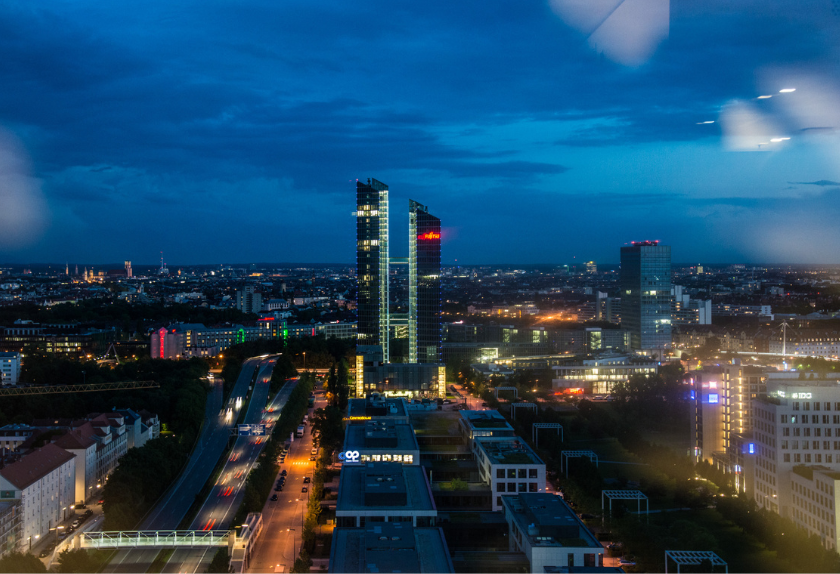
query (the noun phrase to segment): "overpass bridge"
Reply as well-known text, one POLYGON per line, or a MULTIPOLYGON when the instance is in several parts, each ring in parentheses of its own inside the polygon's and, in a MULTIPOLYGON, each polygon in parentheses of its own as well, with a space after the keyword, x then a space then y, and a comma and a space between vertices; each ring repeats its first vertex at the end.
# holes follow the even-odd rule
POLYGON ((218 547, 226 547, 237 536, 226 530, 158 530, 156 531, 122 531, 84 532, 76 536, 74 540, 76 548, 181 548, 218 547))

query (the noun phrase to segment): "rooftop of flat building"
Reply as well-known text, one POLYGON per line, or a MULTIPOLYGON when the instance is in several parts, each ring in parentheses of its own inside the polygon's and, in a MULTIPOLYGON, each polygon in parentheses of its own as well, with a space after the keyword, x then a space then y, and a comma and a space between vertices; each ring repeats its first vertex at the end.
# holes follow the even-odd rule
POLYGON ((344 446, 345 450, 363 450, 416 451, 419 447, 411 424, 385 420, 368 421, 364 424, 348 424, 346 428, 344 446))
POLYGON ((501 414, 495 410, 464 410, 459 413, 466 423, 473 428, 482 429, 498 428, 499 429, 511 429, 513 428, 501 414))
POLYGON ((346 512, 380 510, 391 512, 397 509, 404 512, 436 510, 429 485, 426 479, 425 472, 420 466, 403 465, 398 463, 368 463, 363 465, 355 465, 345 464, 341 471, 336 512, 346 512), (370 502, 377 499, 369 495, 376 489, 384 490, 386 486, 389 491, 397 493, 405 493, 405 504, 396 505, 390 504, 377 504, 370 502))
POLYGON ((524 536, 528 537, 530 544, 536 546, 586 547, 604 549, 601 544, 560 496, 547 493, 522 493, 515 496, 503 496, 502 502, 508 516, 516 522, 524 536))
POLYGON ((794 473, 808 480, 813 480, 814 472, 818 472, 823 475, 833 480, 840 480, 840 472, 837 471, 831 468, 820 465, 797 465, 792 468, 794 473))
POLYGON ((387 398, 377 393, 373 393, 365 398, 349 399, 347 417, 408 417, 404 398, 387 398))
POLYGON ((488 440, 476 441, 480 449, 492 464, 511 465, 543 465, 544 463, 530 447, 525 442, 518 438, 511 440, 488 440))
POLYGON ((450 410, 412 410, 410 413, 410 423, 414 430, 416 435, 435 436, 460 436, 460 431, 459 421, 462 419, 458 411, 450 410))
POLYGON ((379 572, 383 573, 398 572, 428 572, 445 573, 454 572, 448 549, 441 528, 415 528, 409 523, 401 522, 370 523, 362 528, 336 528, 333 532, 333 538, 329 570, 333 572, 358 573, 379 572))

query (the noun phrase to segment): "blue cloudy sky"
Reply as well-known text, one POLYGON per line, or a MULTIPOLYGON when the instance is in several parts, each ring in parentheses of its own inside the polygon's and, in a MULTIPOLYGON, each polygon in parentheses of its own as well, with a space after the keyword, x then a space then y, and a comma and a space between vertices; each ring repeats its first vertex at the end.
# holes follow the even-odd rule
POLYGON ((617 262, 619 246, 631 240, 659 239, 672 246, 675 262, 840 262, 840 0, 672 0, 427 0, 422 2, 301 0, 150 0, 142 3, 59 0, 48 2, 0 2, 0 262, 156 262, 162 249, 171 264, 239 262, 353 262, 355 180, 373 176, 391 186, 393 256, 406 255, 407 199, 420 200, 443 220, 445 262, 571 263, 583 260, 617 262))

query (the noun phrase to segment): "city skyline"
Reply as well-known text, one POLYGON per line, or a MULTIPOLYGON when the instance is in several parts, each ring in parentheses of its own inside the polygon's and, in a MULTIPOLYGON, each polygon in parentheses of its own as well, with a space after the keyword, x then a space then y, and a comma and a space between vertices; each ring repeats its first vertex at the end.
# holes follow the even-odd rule
MULTIPOLYGON (((378 0, 353 5, 245 2, 234 10, 188 2, 148 4, 129 20, 119 7, 81 1, 68 6, 0 6, 0 77, 7 88, 0 97, 0 165, 6 209, 0 216, 0 262, 155 260, 162 248, 173 262, 211 263, 234 260, 352 262, 352 191, 356 178, 372 177, 389 182, 394 203, 421 196, 444 222, 459 222, 442 230, 444 263, 618 261, 614 248, 632 240, 659 239, 674 247, 675 261, 770 263, 838 263, 840 167, 836 164, 839 90, 836 85, 840 18, 831 1, 744 3, 736 10, 721 0, 695 6, 651 0, 645 6, 657 8, 634 20, 634 3, 616 1, 614 13, 589 12, 571 0, 552 0, 530 4, 426 3, 399 10, 378 0), (627 41, 627 22, 637 23, 627 41)), ((394 229, 406 226, 395 216, 394 229)))

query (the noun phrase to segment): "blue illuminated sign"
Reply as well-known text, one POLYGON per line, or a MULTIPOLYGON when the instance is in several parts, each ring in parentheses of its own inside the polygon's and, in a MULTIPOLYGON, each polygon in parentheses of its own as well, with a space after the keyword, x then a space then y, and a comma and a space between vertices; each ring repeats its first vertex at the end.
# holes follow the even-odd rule
POLYGON ((747 446, 749 455, 750 454, 755 454, 755 447, 754 443, 749 443, 747 446))
POLYGON ((718 404, 719 402, 719 394, 715 393, 708 395, 708 400, 709 404, 718 404))
POLYGON ((690 399, 692 400, 696 400, 696 393, 694 389, 690 390, 690 399))

